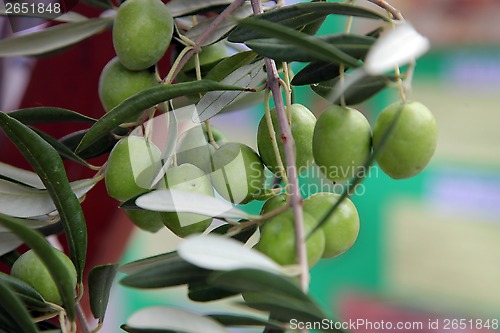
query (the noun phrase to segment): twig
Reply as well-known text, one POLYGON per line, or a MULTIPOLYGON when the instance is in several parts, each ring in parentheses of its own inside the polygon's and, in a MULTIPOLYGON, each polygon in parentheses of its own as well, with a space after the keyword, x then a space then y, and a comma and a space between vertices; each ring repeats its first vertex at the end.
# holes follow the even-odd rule
POLYGON ((81 325, 81 329, 82 333, 90 333, 90 330, 82 308, 79 302, 77 302, 75 308, 77 317, 81 325))
MULTIPOLYGON (((280 80, 275 62, 271 59, 265 57, 265 63, 268 79, 268 85, 272 92, 280 130, 282 143, 284 147, 287 172, 289 180, 289 184, 290 202, 294 212, 295 234, 298 263, 300 267, 300 279, 302 288, 306 293, 309 283, 309 275, 305 242, 305 235, 303 222, 302 199, 299 189, 297 169, 295 159, 294 145, 295 145, 284 106, 283 98, 280 86, 280 80)), ((263 12, 260 0, 251 0, 252 7, 254 14, 260 14, 263 12)))
MULTIPOLYGON (((172 74, 169 73, 170 80, 173 80, 178 74, 184 66, 193 55, 194 54, 199 52, 203 43, 215 30, 224 20, 243 4, 246 0, 235 0, 217 16, 207 29, 196 39, 195 44, 192 49, 187 52, 180 60, 177 66, 172 74)), ((169 84, 170 82, 164 82, 169 84)))
POLYGON ((390 12, 393 17, 393 19, 397 20, 404 21, 404 18, 399 10, 394 7, 385 1, 383 0, 366 0, 370 2, 371 2, 380 7, 390 12))

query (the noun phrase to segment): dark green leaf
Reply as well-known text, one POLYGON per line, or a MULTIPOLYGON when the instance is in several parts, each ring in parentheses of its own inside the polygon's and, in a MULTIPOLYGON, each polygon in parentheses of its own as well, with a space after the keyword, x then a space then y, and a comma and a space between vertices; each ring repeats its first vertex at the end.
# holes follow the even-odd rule
MULTIPOLYGON (((298 28, 313 23, 318 20, 321 20, 328 15, 333 14, 351 16, 355 16, 388 21, 388 18, 375 12, 368 10, 364 8, 341 3, 323 2, 312 2, 310 3, 302 3, 295 5, 283 7, 279 9, 269 11, 257 16, 258 20, 273 22, 292 28, 298 28)), ((247 27, 239 27, 231 33, 228 38, 229 41, 242 43, 252 39, 263 38, 267 36, 260 31, 255 31, 251 28, 247 27)))
POLYGON ((257 292, 288 295, 289 297, 312 303, 308 295, 304 294, 297 284, 290 278, 264 271, 252 269, 240 269, 236 270, 223 272, 215 272, 210 275, 208 281, 211 284, 215 286, 238 292, 257 292))
MULTIPOLYGON (((242 231, 235 235, 230 238, 232 238, 239 241, 243 243, 246 243, 250 237, 254 234, 257 228, 257 226, 256 225, 242 231)), ((229 224, 225 224, 223 225, 218 227, 211 231, 211 233, 219 234, 222 235, 226 234, 229 230, 230 229, 234 227, 233 225, 229 224)))
POLYGON ((35 171, 40 177, 51 197, 63 223, 66 237, 70 251, 71 258, 76 267, 78 282, 82 281, 82 275, 85 264, 87 241, 87 237, 86 226, 83 212, 78 199, 73 192, 68 181, 62 161, 57 151, 31 129, 0 111, 0 125, 8 137, 18 148, 31 165, 35 171))
POLYGON ((180 258, 176 252, 168 252, 170 253, 165 253, 141 259, 118 267, 118 271, 127 274, 133 274, 147 269, 159 265, 166 265, 170 262, 176 262, 180 258))
POLYGON ((334 63, 324 62, 312 62, 306 66, 293 77, 291 84, 296 86, 313 84, 335 78, 339 76, 340 70, 340 65, 334 63))
POLYGON ((208 80, 219 81, 223 80, 225 78, 239 68, 249 64, 254 61, 257 60, 258 56, 255 52, 251 51, 244 51, 236 54, 230 57, 224 59, 211 69, 205 78, 208 80))
POLYGON ((317 59, 318 59, 330 62, 336 62, 354 67, 359 65, 358 60, 342 51, 338 48, 316 37, 292 29, 285 26, 264 20, 260 20, 254 17, 250 17, 238 22, 239 26, 247 26, 261 33, 266 37, 276 38, 292 45, 299 49, 304 50, 308 52, 317 59))
POLYGON ((92 118, 67 109, 60 108, 54 107, 36 107, 32 108, 27 108, 14 111, 9 113, 9 116, 27 125, 43 123, 70 122, 95 122, 96 120, 92 118))
POLYGON ((89 273, 88 281, 89 289, 90 306, 93 315, 101 322, 103 321, 108 303, 111 287, 115 277, 117 265, 115 264, 107 264, 109 265, 95 266, 89 273))
POLYGON ((149 289, 160 288, 182 285, 206 278, 210 271, 197 267, 185 261, 178 256, 172 258, 166 263, 145 268, 122 279, 120 283, 128 287, 149 289))
POLYGON ((20 257, 20 254, 15 250, 13 250, 0 256, 0 261, 4 264, 9 267, 13 267, 12 266, 16 260, 20 257))
POLYGON ((276 329, 280 332, 283 332, 287 329, 279 325, 279 323, 254 317, 250 317, 242 315, 226 314, 210 314, 206 316, 216 321, 225 326, 231 327, 242 326, 264 326, 270 328, 276 329))
POLYGON ((51 136, 37 129, 32 128, 37 134, 54 148, 58 152, 60 156, 67 159, 78 163, 87 167, 93 167, 83 159, 77 155, 68 147, 51 136))
POLYGON ((120 328, 125 331, 131 333, 184 333, 182 332, 174 331, 166 329, 154 329, 142 328, 130 327, 125 324, 123 325, 121 325, 120 328))
POLYGON ((7 228, 15 234, 35 252, 47 268, 56 284, 65 309, 69 319, 72 320, 75 318, 74 295, 74 290, 73 279, 70 274, 65 265, 55 252, 56 251, 38 231, 34 230, 29 227, 24 225, 23 220, 14 218, 1 214, 0 215, 0 224, 7 228))
POLYGON ((229 5, 233 0, 192 0, 188 1, 182 0, 173 0, 168 2, 166 6, 170 11, 173 17, 185 16, 185 15, 205 12, 214 10, 214 6, 216 8, 229 5))
POLYGON ((163 85, 146 89, 130 97, 111 110, 95 123, 84 137, 81 142, 77 150, 77 153, 86 149, 103 137, 107 136, 114 129, 121 124, 130 120, 131 118, 140 114, 145 110, 158 104, 176 97, 219 90, 245 90, 243 88, 226 85, 211 81, 205 80, 200 81, 165 85, 163 85))
MULTIPOLYGON (((368 99, 388 86, 392 82, 391 79, 385 76, 366 76, 349 87, 344 93, 345 101, 347 105, 353 105, 361 103, 368 99)), ((320 96, 328 99, 339 82, 340 78, 338 77, 329 81, 321 82, 316 85, 311 85, 312 90, 320 96)), ((341 101, 339 97, 336 101, 330 101, 337 104, 341 101)))
POLYGON ((113 20, 113 18, 96 18, 78 22, 73 22, 59 25, 34 33, 16 36, 6 39, 0 40, 0 57, 27 55, 38 55, 53 51, 72 45, 104 30, 113 20))
MULTIPOLYGON (((79 156, 84 159, 89 159, 101 156, 105 154, 110 152, 118 140, 111 132, 107 135, 102 137, 92 145, 78 153, 78 157, 79 156)), ((74 152, 78 146, 81 141, 88 131, 88 129, 74 132, 67 135, 58 140, 67 147, 74 152)), ((126 135, 129 131, 126 129, 120 128, 114 131, 117 135, 126 135)))
POLYGON ((15 292, 17 296, 24 304, 30 308, 41 312, 48 311, 51 309, 45 302, 42 296, 34 289, 29 285, 23 281, 17 278, 7 274, 0 272, 0 284, 5 283, 15 292))
POLYGON ((279 321, 288 322, 293 319, 309 322, 321 322, 322 320, 327 318, 325 314, 316 307, 311 307, 309 302, 302 301, 282 294, 267 294, 256 292, 249 292, 244 294, 245 303, 244 304, 252 308, 268 312, 270 313, 272 317, 279 321))
POLYGON ((1 298, 0 307, 1 311, 3 314, 4 319, 8 319, 8 326, 17 328, 16 332, 31 333, 37 333, 38 331, 29 314, 27 310, 11 288, 7 284, 0 280, 0 300, 1 298))
POLYGON ((112 3, 110 1, 106 0, 82 0, 82 2, 83 2, 90 5, 91 6, 104 9, 112 9, 113 7, 112 3))
MULTIPOLYGON (((290 43, 274 38, 268 38, 264 39, 257 39, 244 43, 259 54, 265 57, 271 58, 277 61, 284 61, 288 62, 297 61, 304 62, 324 60, 323 56, 320 58, 316 55, 304 49, 297 48, 296 43, 290 43)), ((341 51, 355 58, 360 59, 364 58, 375 39, 370 37, 352 34, 335 34, 326 36, 314 37, 321 41, 327 43, 337 48, 341 51)))
POLYGON ((201 281, 196 281, 189 283, 188 288, 188 295, 189 299, 199 302, 207 302, 222 299, 240 294, 238 292, 230 291, 220 288, 214 287, 208 284, 203 280, 199 280, 201 281))

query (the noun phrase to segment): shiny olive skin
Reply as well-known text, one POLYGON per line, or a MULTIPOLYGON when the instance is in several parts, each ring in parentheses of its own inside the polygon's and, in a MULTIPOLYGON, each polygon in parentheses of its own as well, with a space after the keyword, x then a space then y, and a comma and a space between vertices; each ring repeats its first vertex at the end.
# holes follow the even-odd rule
POLYGON ((213 153, 213 170, 210 175, 212 183, 217 192, 225 199, 233 203, 239 203, 244 204, 251 201, 263 191, 265 179, 264 166, 258 154, 251 148, 243 144, 231 142, 223 145, 213 153))
POLYGON ((437 143, 437 126, 436 121, 431 111, 421 103, 413 101, 403 104, 399 102, 393 104, 384 109, 378 117, 374 126, 373 142, 376 153, 376 160, 383 171, 392 178, 397 179, 405 179, 416 175, 422 171, 427 165, 431 159, 435 151, 437 143), (383 147, 377 149, 381 143, 385 134, 399 113, 399 116, 383 147))
MULTIPOLYGON (((350 199, 346 198, 321 227, 325 236, 325 249, 322 258, 329 258, 335 257, 347 251, 356 242, 360 227, 360 223, 358 213, 356 208, 350 199)), ((303 206, 303 210, 315 218, 318 224, 324 216, 339 199, 340 195, 332 193, 321 192, 313 195, 304 200, 303 206)))
MULTIPOLYGON (((312 142, 316 118, 312 112, 304 106, 300 104, 293 104, 290 106, 291 112, 291 128, 292 136, 295 142, 296 167, 299 173, 303 173, 313 163, 312 142)), ((279 171, 278 162, 275 156, 271 136, 268 127, 265 115, 261 120, 258 127, 257 137, 258 151, 265 165, 276 175, 279 171)), ((272 123, 275 133, 279 151, 283 165, 286 167, 284 146, 280 136, 280 129, 275 109, 272 109, 271 114, 272 123)))
POLYGON ((113 44, 118 57, 123 65, 130 70, 143 70, 154 65, 162 58, 170 44, 174 28, 173 18, 165 4, 158 0, 126 0, 119 8, 113 26, 113 44))
POLYGON ((131 96, 141 91, 158 85, 160 80, 154 68, 138 71, 132 71, 123 66, 117 57, 115 57, 105 66, 100 75, 98 91, 101 102, 107 112, 131 96))
MULTIPOLYGON (((57 286, 50 273, 42 261, 33 250, 29 250, 20 256, 14 263, 11 270, 11 275, 20 279, 30 285, 43 297, 45 301, 57 304, 62 306, 62 300, 58 290, 57 286)), ((76 288, 77 278, 76 269, 69 257, 68 257, 62 252, 56 249, 53 250, 62 262, 71 277, 71 284, 76 288)))
MULTIPOLYGON (((292 209, 286 211, 266 221, 261 228, 261 235, 258 243, 255 248, 281 265, 292 265, 297 263, 294 221, 294 217, 292 209)), ((324 252, 325 240, 325 236, 323 230, 317 230, 306 242, 308 265, 311 269, 319 260, 324 252)), ((304 227, 306 233, 312 231, 316 224, 316 220, 307 213, 303 213, 304 227)))
POLYGON ((318 119, 314 130, 313 145, 314 160, 324 176, 328 179, 335 182, 349 179, 355 176, 359 172, 365 171, 362 167, 369 157, 371 152, 371 128, 369 123, 363 114, 352 108, 333 105, 325 110, 318 119))

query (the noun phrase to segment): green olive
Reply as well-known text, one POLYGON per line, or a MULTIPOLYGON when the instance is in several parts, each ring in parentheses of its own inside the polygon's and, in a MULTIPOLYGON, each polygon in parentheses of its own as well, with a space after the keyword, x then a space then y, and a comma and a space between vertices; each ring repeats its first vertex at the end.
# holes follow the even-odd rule
MULTIPOLYGON (((228 51, 224 41, 219 41, 219 42, 209 45, 202 47, 201 51, 199 54, 199 58, 200 66, 202 66, 217 62, 224 58, 228 56, 228 51)), ((183 72, 191 70, 195 68, 195 59, 193 55, 189 60, 183 68, 183 72)))
MULTIPOLYGON (((321 227, 325 236, 325 249, 322 258, 329 258, 337 256, 343 253, 352 247, 358 235, 360 226, 358 214, 356 208, 350 199, 346 198, 321 227)), ((338 200, 340 195, 332 193, 322 193, 317 193, 304 200, 303 207, 304 211, 308 213, 315 218, 317 224, 338 200)))
POLYGON ((129 97, 145 89, 157 86, 159 82, 159 78, 155 70, 148 69, 140 71, 133 71, 129 70, 120 63, 119 59, 115 57, 106 65, 100 75, 99 86, 98 90, 100 99, 106 111, 110 110, 129 97))
MULTIPOLYGON (((293 104, 290 106, 291 112, 291 128, 292 136, 295 142, 296 166, 299 174, 303 172, 313 163, 312 145, 313 135, 316 119, 313 113, 304 106, 300 104, 293 104)), ((257 140, 259 153, 264 163, 273 173, 277 174, 279 171, 278 163, 274 151, 271 137, 265 115, 261 120, 258 127, 257 140)), ((278 144, 279 152, 284 166, 286 166, 284 149, 282 141, 279 134, 280 130, 275 109, 271 110, 271 117, 278 144)))
POLYGON ((264 166, 258 154, 252 149, 244 144, 236 143, 226 143, 216 150, 213 156, 213 164, 211 176, 211 180, 214 187, 223 198, 233 203, 239 203, 243 204, 251 201, 263 191, 265 179, 264 166))
MULTIPOLYGON (((41 260, 33 250, 29 250, 19 257, 14 263, 11 270, 11 275, 20 279, 30 285, 48 302, 62 305, 62 300, 58 290, 58 288, 49 271, 41 260)), ((76 287, 77 279, 76 269, 72 262, 65 254, 58 250, 54 249, 54 251, 64 265, 71 277, 71 284, 76 287)))
MULTIPOLYGON (((182 164, 186 163, 193 164, 207 173, 211 172, 211 160, 215 149, 213 145, 209 143, 208 135, 207 133, 205 123, 201 126, 197 126, 188 130, 179 137, 176 152, 177 163, 182 164)), ((225 136, 220 131, 214 127, 210 126, 215 142, 219 145, 223 144, 226 140, 225 136)))
POLYGON ((127 210, 126 213, 129 218, 133 223, 135 225, 142 230, 154 233, 165 227, 163 221, 161 212, 152 211, 144 210, 127 210))
MULTIPOLYGON (((214 196, 212 185, 209 177, 204 171, 193 165, 189 164, 183 164, 168 169, 164 178, 164 183, 158 188, 163 188, 186 191, 205 195, 214 196)), ((210 225, 212 221, 212 217, 202 215, 193 213, 187 213, 167 212, 162 214, 163 223, 173 232, 180 237, 185 237, 192 234, 204 232, 210 225)))
POLYGON ((105 182, 108 193, 111 197, 121 201, 126 201, 147 191, 150 187, 155 177, 161 166, 161 151, 151 142, 142 137, 136 136, 129 136, 120 140, 113 148, 108 159, 105 175, 105 182))
POLYGON ((286 206, 287 202, 287 194, 283 193, 277 195, 272 197, 265 202, 261 210, 260 214, 263 215, 273 211, 281 207, 286 206))
POLYGON ((131 70, 143 70, 154 65, 162 58, 171 42, 174 26, 173 19, 165 4, 159 0, 127 0, 119 7, 113 27, 113 44, 116 52, 122 64, 127 68, 131 70))
POLYGON ((393 121, 401 111, 400 115, 382 148, 377 152, 376 159, 379 165, 386 174, 395 179, 402 179, 411 177, 421 172, 426 166, 434 154, 437 142, 437 127, 435 119, 431 111, 425 106, 418 102, 410 102, 403 104, 398 102, 389 106, 382 111, 377 120, 374 127, 373 143, 375 148, 380 144, 384 135, 390 127, 393 121))
POLYGON ((314 131, 313 146, 314 160, 325 177, 332 181, 340 181, 352 178, 358 173, 370 155, 371 149, 371 130, 370 125, 364 115, 355 109, 336 105, 332 105, 324 111, 318 119, 314 131))
MULTIPOLYGON (((255 248, 281 265, 291 265, 297 263, 295 235, 294 217, 292 209, 290 209, 266 221, 261 229, 261 235, 258 243, 255 248)), ((306 244, 308 264, 311 269, 319 260, 324 252, 325 242, 325 237, 324 232, 320 229, 307 239, 306 244)), ((316 224, 316 220, 307 213, 303 213, 304 226, 306 234, 314 228, 316 224)))

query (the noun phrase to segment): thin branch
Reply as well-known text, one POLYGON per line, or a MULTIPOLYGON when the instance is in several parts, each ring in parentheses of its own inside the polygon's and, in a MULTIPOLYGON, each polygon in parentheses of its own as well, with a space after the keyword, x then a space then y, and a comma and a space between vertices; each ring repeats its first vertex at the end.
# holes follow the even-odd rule
POLYGON ((184 66, 192 56, 196 53, 200 52, 201 46, 205 41, 217 28, 220 24, 226 20, 229 16, 245 2, 245 0, 235 0, 217 16, 207 29, 196 39, 195 44, 192 49, 185 54, 180 60, 172 75, 169 74, 170 78, 170 81, 166 82, 167 84, 171 82, 179 73, 184 66))
MULTIPOLYGON (((304 291, 308 291, 309 279, 309 274, 305 241, 305 234, 303 221, 302 200, 299 189, 297 169, 296 167, 294 147, 295 145, 286 113, 280 85, 280 80, 275 62, 271 59, 265 57, 265 63, 268 79, 268 85, 272 92, 280 130, 282 143, 284 147, 287 172, 289 180, 289 186, 290 202, 294 212, 295 234, 298 263, 300 267, 300 276, 301 286, 304 291)), ((257 15, 263 12, 260 0, 251 0, 253 12, 257 15)))
POLYGON ((75 308, 77 317, 81 325, 81 329, 82 333, 90 333, 90 331, 84 312, 79 302, 78 301, 75 308))
POLYGON ((394 7, 385 1, 383 0, 366 0, 370 2, 371 2, 380 7, 390 12, 393 17, 393 19, 397 20, 404 21, 404 18, 399 10, 394 7))

